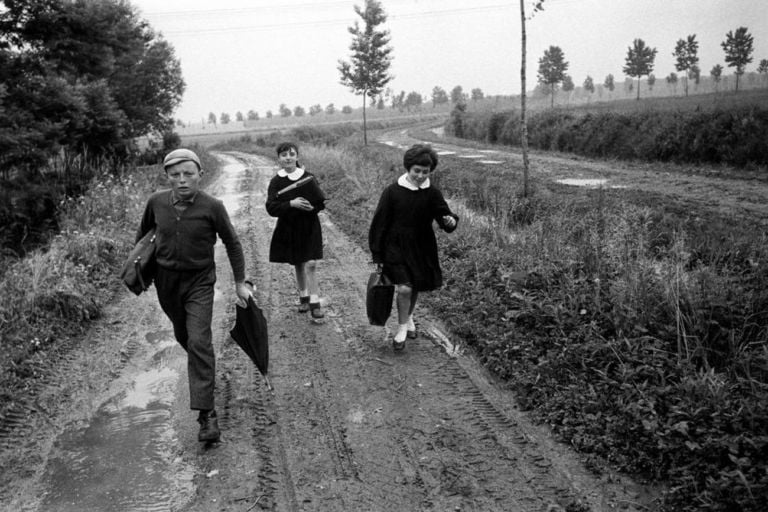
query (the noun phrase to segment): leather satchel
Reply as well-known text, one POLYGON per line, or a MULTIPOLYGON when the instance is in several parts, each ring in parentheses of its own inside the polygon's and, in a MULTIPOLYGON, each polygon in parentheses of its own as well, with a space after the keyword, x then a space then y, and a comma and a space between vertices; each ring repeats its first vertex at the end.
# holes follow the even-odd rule
POLYGON ((131 251, 122 268, 120 276, 125 285, 137 296, 147 290, 152 283, 156 275, 157 267, 155 258, 156 236, 156 230, 153 228, 143 236, 131 251))
POLYGON ((367 285, 366 308, 368 318, 371 325, 381 326, 385 325, 391 313, 395 287, 387 277, 380 271, 375 271, 370 274, 367 285))

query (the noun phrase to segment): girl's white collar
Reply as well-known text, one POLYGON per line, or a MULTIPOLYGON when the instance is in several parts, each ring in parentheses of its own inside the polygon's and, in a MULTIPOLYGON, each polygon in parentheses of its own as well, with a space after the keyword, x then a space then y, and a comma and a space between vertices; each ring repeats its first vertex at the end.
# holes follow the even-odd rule
POLYGON ((305 172, 303 168, 297 167, 292 173, 288 173, 282 168, 278 170, 277 175, 281 177, 286 177, 292 181, 296 181, 302 177, 305 172))
POLYGON ((410 182, 407 178, 408 174, 404 172, 398 179, 397 183, 401 186, 410 190, 417 191, 415 190, 430 188, 430 181, 427 177, 422 184, 418 187, 410 182))

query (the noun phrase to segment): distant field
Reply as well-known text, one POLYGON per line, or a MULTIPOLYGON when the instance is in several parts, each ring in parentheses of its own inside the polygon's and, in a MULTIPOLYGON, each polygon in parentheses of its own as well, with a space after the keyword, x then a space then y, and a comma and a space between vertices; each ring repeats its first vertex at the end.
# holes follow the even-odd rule
POLYGON ((768 106, 768 88, 735 92, 701 94, 686 96, 643 98, 639 100, 627 99, 580 105, 569 108, 579 112, 602 112, 606 111, 629 112, 640 110, 707 110, 715 108, 726 109, 752 105, 768 106))
MULTIPOLYGON (((578 112, 602 112, 606 111, 625 112, 653 110, 687 110, 720 108, 727 109, 747 105, 768 106, 768 86, 766 87, 741 90, 737 93, 732 91, 722 92, 693 93, 688 96, 678 95, 643 97, 638 100, 633 97, 627 97, 599 100, 596 94, 591 101, 580 100, 566 103, 562 97, 555 101, 554 109, 570 110, 578 112)), ((506 111, 519 109, 519 97, 504 97, 484 100, 480 102, 469 102, 468 111, 506 111)), ((533 97, 528 99, 527 107, 532 111, 551 110, 549 98, 533 97)))
MULTIPOLYGON (((611 94, 605 93, 602 100, 594 101, 601 97, 596 92, 587 99, 583 93, 574 92, 568 101, 563 91, 557 91, 554 109, 583 113, 592 112, 625 112, 662 110, 689 111, 694 110, 729 109, 747 105, 768 106, 768 87, 756 87, 752 88, 746 88, 736 93, 732 91, 720 92, 709 92, 691 91, 690 96, 684 96, 681 91, 676 95, 661 95, 667 88, 655 90, 653 96, 647 93, 638 100, 617 91, 611 94)), ((355 108, 351 114, 334 113, 330 115, 322 113, 315 116, 262 118, 256 121, 233 121, 227 124, 191 123, 176 129, 184 144, 195 144, 210 145, 248 134, 255 135, 307 126, 316 127, 354 122, 362 123, 362 108, 355 108)), ((454 107, 449 103, 433 107, 431 102, 426 102, 420 107, 411 111, 400 111, 389 108, 367 110, 367 118, 369 122, 381 121, 405 124, 410 120, 415 124, 434 118, 446 118, 454 107)), ((520 101, 518 96, 492 96, 481 100, 468 102, 468 112, 495 112, 519 110, 520 101)), ((531 93, 528 99, 528 108, 533 112, 550 109, 550 99, 531 93)))
MULTIPOLYGON (((198 144, 207 146, 242 136, 247 135, 257 136, 276 131, 282 131, 302 127, 317 127, 351 123, 360 123, 362 131, 362 112, 357 110, 350 114, 343 114, 308 116, 298 118, 294 117, 263 119, 257 121, 233 122, 226 125, 191 125, 177 130, 184 144, 198 144)), ((394 124, 416 124, 435 119, 442 119, 448 116, 449 108, 444 106, 433 109, 429 106, 425 106, 418 110, 411 112, 402 112, 389 110, 368 112, 367 117, 368 124, 385 122, 389 125, 394 124)))

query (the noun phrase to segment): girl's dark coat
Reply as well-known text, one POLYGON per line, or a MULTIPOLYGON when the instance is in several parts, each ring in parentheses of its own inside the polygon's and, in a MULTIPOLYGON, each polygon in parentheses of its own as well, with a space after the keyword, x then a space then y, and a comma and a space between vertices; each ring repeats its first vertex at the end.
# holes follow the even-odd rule
POLYGON ((369 232, 369 245, 374 262, 389 265, 401 265, 406 267, 413 281, 411 284, 416 291, 434 290, 442 285, 442 274, 438 259, 437 243, 431 222, 436 221, 441 229, 447 232, 453 232, 458 225, 458 216, 451 212, 441 192, 433 186, 416 190, 409 189, 394 182, 383 191, 374 215, 369 232), (457 222, 452 228, 447 228, 442 217, 447 215, 452 216, 457 222))
MULTIPOLYGON (((271 180, 268 189, 266 207, 268 214, 278 219, 273 234, 270 247, 269 262, 298 264, 323 258, 323 250, 321 226, 317 213, 325 208, 324 201, 307 197, 302 195, 302 186, 278 196, 278 191, 293 183, 289 178, 275 175, 271 180), (314 207, 314 211, 308 212, 294 208, 289 205, 290 200, 298 197, 306 197, 314 207)), ((313 175, 305 171, 301 178, 313 175)))

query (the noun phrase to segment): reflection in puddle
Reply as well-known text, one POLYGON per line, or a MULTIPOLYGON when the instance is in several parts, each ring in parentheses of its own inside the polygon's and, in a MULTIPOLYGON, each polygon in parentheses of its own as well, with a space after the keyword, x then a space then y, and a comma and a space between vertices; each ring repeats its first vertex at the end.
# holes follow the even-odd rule
POLYGON ((593 187, 600 187, 605 186, 608 180, 606 179, 599 179, 577 178, 567 178, 556 180, 557 182, 562 184, 574 186, 593 187))
POLYGON ((153 345, 166 355, 159 367, 150 369, 135 376, 126 390, 109 400, 100 407, 88 426, 68 428, 57 440, 46 473, 48 491, 42 498, 41 511, 133 511, 142 512, 170 510, 180 497, 189 495, 193 489, 194 469, 178 467, 179 462, 174 460, 173 448, 177 443, 172 422, 172 406, 179 375, 172 358, 179 360, 183 350, 171 351, 166 346, 174 342, 166 338, 158 338, 153 345))

